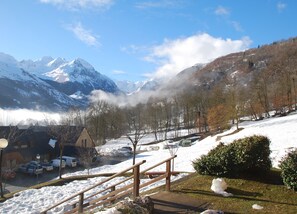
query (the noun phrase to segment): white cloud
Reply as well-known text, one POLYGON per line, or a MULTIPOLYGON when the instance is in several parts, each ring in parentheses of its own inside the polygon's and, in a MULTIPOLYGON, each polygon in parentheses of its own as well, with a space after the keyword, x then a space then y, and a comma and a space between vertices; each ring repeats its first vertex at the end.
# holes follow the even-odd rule
POLYGON ((113 70, 112 73, 117 75, 126 74, 126 72, 121 70, 113 70))
POLYGON ((94 46, 96 47, 100 46, 100 43, 98 41, 97 36, 93 35, 91 31, 85 29, 79 21, 77 24, 69 26, 67 29, 74 33, 75 36, 84 43, 90 46, 94 46))
POLYGON ((40 0, 40 2, 50 4, 52 4, 56 6, 72 10, 76 10, 86 8, 92 8, 90 9, 99 8, 107 8, 113 4, 113 0, 40 0))
POLYGON ((160 0, 158 1, 148 1, 140 2, 136 3, 135 7, 139 9, 157 8, 162 8, 175 7, 180 5, 180 0, 160 0))
POLYGON ((220 6, 218 6, 215 10, 215 14, 218 15, 229 15, 230 13, 230 12, 227 8, 220 6))
POLYGON ((244 50, 248 48, 252 41, 247 37, 237 40, 218 38, 213 37, 206 33, 194 35, 186 38, 181 38, 174 40, 165 40, 163 44, 153 47, 150 55, 145 58, 152 62, 156 62, 159 66, 154 73, 147 74, 148 77, 153 78, 166 78, 171 77, 175 75, 184 69, 194 65, 198 63, 207 63, 216 58, 227 54, 244 50))
POLYGON ((147 52, 148 48, 147 46, 140 46, 132 44, 133 45, 125 46, 120 48, 121 51, 126 53, 129 54, 135 54, 145 52, 147 52))
MULTIPOLYGON (((122 107, 129 105, 130 106, 134 106, 140 103, 146 103, 149 98, 155 94, 155 92, 151 91, 142 91, 138 93, 134 93, 134 94, 128 96, 124 94, 120 94, 116 95, 111 93, 109 93, 99 90, 93 90, 91 93, 91 95, 89 97, 90 102, 95 103, 101 100, 101 101, 105 101, 111 104, 113 104, 122 107)), ((158 96, 163 96, 160 94, 158 94, 158 96)))
POLYGON ((231 21, 231 23, 235 30, 239 32, 243 32, 243 30, 239 22, 235 21, 231 21))
POLYGON ((281 12, 288 6, 284 3, 280 2, 278 2, 277 6, 277 10, 280 12, 281 12))

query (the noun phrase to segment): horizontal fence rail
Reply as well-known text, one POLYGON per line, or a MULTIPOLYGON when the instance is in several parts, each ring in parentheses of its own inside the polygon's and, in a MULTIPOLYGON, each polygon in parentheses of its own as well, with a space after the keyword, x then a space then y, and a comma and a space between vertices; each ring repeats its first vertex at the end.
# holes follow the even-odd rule
MULTIPOLYGON (((140 172, 140 165, 144 164, 146 161, 144 160, 102 181, 65 199, 43 210, 41 213, 44 214, 60 205, 76 198, 78 199, 74 202, 72 202, 72 210, 65 211, 66 214, 75 213, 83 213, 84 211, 93 209, 97 207, 105 204, 112 203, 116 200, 124 197, 131 194, 134 199, 139 196, 139 192, 141 188, 145 187, 163 179, 166 179, 165 191, 170 191, 170 178, 173 173, 171 171, 171 162, 177 155, 171 157, 140 172), (110 185, 104 189, 85 197, 85 193, 95 188, 108 182, 117 177, 122 176, 132 169, 132 175, 119 182, 110 185), (147 173, 151 173, 147 171, 149 171, 165 163, 166 163, 166 172, 156 172, 156 177, 145 183, 140 184, 140 178, 146 176, 147 173), (131 183, 118 188, 116 187, 131 180, 131 183), (95 197, 100 194, 105 192, 109 192, 105 194, 96 198, 95 197)), ((155 174, 152 171, 151 174, 155 174)))

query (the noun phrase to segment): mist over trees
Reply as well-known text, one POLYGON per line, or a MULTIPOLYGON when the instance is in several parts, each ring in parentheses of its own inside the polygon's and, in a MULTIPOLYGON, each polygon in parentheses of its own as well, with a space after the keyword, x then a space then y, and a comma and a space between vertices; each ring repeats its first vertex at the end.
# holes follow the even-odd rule
POLYGON ((168 139, 168 131, 173 131, 176 137, 180 137, 180 129, 186 129, 190 132, 194 128, 198 133, 213 132, 220 132, 234 124, 238 129, 240 125, 240 119, 246 116, 253 120, 261 119, 265 116, 270 117, 272 111, 277 115, 285 115, 291 111, 296 110, 297 98, 296 80, 297 76, 297 39, 292 39, 279 42, 238 53, 231 54, 217 59, 207 65, 198 67, 196 72, 191 72, 188 77, 184 71, 183 76, 179 76, 175 79, 167 81, 157 92, 140 92, 129 96, 108 94, 101 91, 94 91, 90 97, 91 103, 86 110, 73 108, 65 115, 64 123, 72 125, 85 126, 92 137, 96 145, 104 144, 108 139, 126 136, 131 142, 133 147, 137 145, 143 136, 149 133, 154 134, 156 141, 168 139))
POLYGON ((181 83, 176 80, 170 82, 156 93, 146 92, 140 92, 136 95, 127 97, 125 104, 123 96, 111 96, 109 100, 107 95, 100 94, 86 112, 86 125, 97 143, 102 144, 109 138, 116 138, 120 136, 127 136, 131 141, 132 145, 139 142, 142 136, 148 133, 153 133, 156 141, 167 139, 168 131, 174 131, 175 137, 179 137, 179 130, 184 129, 190 130, 196 128, 197 132, 220 132, 234 124, 238 130, 240 123, 240 118, 247 116, 251 119, 256 120, 261 119, 265 116, 270 117, 272 111, 277 115, 284 115, 296 109, 297 101, 296 81, 297 77, 297 41, 290 39, 243 52, 228 55, 215 60, 193 73, 187 78, 183 77, 181 83))

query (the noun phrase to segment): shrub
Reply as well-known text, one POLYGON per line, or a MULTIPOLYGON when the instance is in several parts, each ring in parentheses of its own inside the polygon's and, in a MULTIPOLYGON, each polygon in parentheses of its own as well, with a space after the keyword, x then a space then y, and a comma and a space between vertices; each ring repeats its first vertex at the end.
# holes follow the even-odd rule
POLYGON ((231 144, 227 145, 220 143, 217 147, 213 149, 206 155, 201 156, 201 158, 197 159, 192 163, 195 169, 199 174, 216 175, 216 176, 229 175, 230 176, 238 174, 242 172, 247 172, 268 171, 271 167, 271 160, 269 159, 270 151, 269 146, 270 142, 268 138, 263 136, 253 136, 235 140, 231 144))
POLYGON ((211 175, 215 175, 219 176, 229 174, 229 169, 233 168, 234 152, 231 151, 232 148, 224 145, 225 144, 220 143, 217 147, 213 149, 206 155, 201 156, 201 158, 194 161, 193 165, 196 171, 201 174, 211 175))
POLYGON ((236 140, 232 143, 233 148, 234 146, 235 158, 236 166, 240 168, 236 170, 238 171, 243 171, 240 169, 244 169, 244 171, 269 171, 272 165, 269 157, 270 153, 270 147, 269 149, 270 141, 267 137, 254 135, 254 136, 244 138, 236 140))
POLYGON ((289 188, 295 190, 296 192, 297 188, 297 149, 293 151, 289 153, 288 153, 286 157, 282 159, 280 166, 281 170, 281 176, 285 185, 289 188))

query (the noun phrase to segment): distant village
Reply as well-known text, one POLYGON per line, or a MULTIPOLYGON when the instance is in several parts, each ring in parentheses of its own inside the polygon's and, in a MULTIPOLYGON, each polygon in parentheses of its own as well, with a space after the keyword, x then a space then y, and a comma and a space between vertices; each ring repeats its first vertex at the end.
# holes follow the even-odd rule
POLYGON ((48 162, 53 159, 58 158, 62 149, 63 155, 79 158, 82 153, 86 153, 96 155, 95 145, 86 128, 75 126, 58 126, 33 126, 24 128, 16 126, 0 126, 0 138, 7 139, 8 145, 5 149, 2 162, 5 169, 16 169, 21 164, 36 160, 37 156, 40 162, 48 162))

